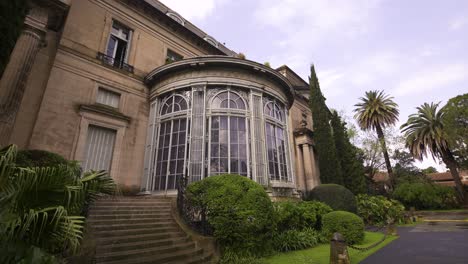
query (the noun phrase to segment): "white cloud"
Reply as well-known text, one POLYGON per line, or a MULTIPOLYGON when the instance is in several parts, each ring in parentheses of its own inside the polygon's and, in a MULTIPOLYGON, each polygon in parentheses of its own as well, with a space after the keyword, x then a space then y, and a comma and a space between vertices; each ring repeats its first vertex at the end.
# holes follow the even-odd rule
POLYGON ((417 72, 413 75, 399 83, 394 90, 393 93, 398 96, 403 96, 419 94, 429 92, 434 89, 446 87, 454 83, 462 81, 468 79, 468 66, 463 64, 452 64, 448 65, 444 65, 417 72))
MULTIPOLYGON (((352 39, 356 39, 368 33, 374 25, 373 21, 374 12, 381 0, 307 0, 260 0, 254 13, 254 19, 261 30, 270 30, 276 32, 280 40, 276 45, 282 50, 267 59, 275 65, 286 64, 305 78, 309 73, 309 64, 315 62, 316 54, 329 44, 344 43, 352 39)), ((342 71, 342 76, 337 80, 337 76, 326 77, 319 75, 323 90, 332 87, 332 95, 337 95, 344 90, 336 85, 342 82, 347 71, 342 71)), ((324 66, 317 65, 319 70, 324 66)))
POLYGON ((195 0, 197 1, 191 0, 158 0, 160 1, 171 9, 178 13, 188 20, 202 20, 206 18, 213 13, 216 7, 224 3, 224 0, 195 0))
POLYGON ((468 25, 468 17, 458 17, 449 22, 449 29, 453 31, 460 29, 465 26, 468 25))

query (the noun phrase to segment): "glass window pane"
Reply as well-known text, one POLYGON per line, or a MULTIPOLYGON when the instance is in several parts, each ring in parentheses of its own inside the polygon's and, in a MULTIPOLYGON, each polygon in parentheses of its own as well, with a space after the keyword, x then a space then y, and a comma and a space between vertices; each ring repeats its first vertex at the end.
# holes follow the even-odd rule
POLYGON ((211 147, 211 156, 214 157, 219 157, 219 145, 217 144, 213 144, 211 147))
POLYGON ((231 158, 233 158, 238 157, 239 153, 239 148, 237 144, 231 144, 230 151, 231 158))
POLYGON ((221 116, 220 119, 220 129, 222 129, 227 130, 228 126, 227 123, 228 125, 228 117, 226 116, 221 116))
POLYGON ((220 144, 220 157, 228 157, 228 145, 226 144, 220 144))
POLYGON ((215 116, 216 117, 212 117, 212 119, 211 123, 212 129, 218 129, 219 127, 219 117, 215 116))

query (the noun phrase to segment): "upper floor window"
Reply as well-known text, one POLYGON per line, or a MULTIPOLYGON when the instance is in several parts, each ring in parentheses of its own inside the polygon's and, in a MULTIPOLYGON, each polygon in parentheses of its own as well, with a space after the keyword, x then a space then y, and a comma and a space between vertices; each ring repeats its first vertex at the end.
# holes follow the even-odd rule
POLYGON ((167 50, 166 59, 166 64, 181 60, 183 59, 183 56, 169 49, 167 50))
POLYGON ((128 56, 132 33, 130 29, 115 21, 113 21, 111 31, 109 37, 105 54, 98 53, 98 59, 102 60, 105 63, 113 66, 117 68, 123 69, 130 72, 133 72, 133 67, 127 64, 128 60, 128 56))
POLYGON ((131 31, 123 26, 114 20, 108 42, 106 55, 113 58, 116 61, 123 62, 127 62, 129 42, 130 38, 131 31))
POLYGON ((98 103, 116 108, 120 107, 119 106, 120 98, 120 94, 103 88, 99 88, 98 91, 96 101, 98 103))

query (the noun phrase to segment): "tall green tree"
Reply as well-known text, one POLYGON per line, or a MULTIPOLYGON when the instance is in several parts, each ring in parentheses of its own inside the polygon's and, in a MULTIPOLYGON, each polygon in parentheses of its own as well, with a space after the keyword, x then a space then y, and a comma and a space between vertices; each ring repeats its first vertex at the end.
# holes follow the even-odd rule
POLYGON ((22 29, 23 25, 24 18, 27 10, 27 0, 15 0, 13 1, 0 1, 0 30, 1 34, 0 49, 0 79, 9 60, 10 55, 15 45, 17 39, 22 29))
POLYGON ((364 193, 366 192, 365 173, 364 167, 362 162, 360 162, 358 150, 355 146, 351 144, 346 127, 346 123, 342 121, 336 110, 332 114, 331 125, 332 125, 334 141, 335 143, 337 156, 340 162, 343 178, 344 186, 350 190, 355 194, 364 193))
POLYGON ((313 64, 311 67, 311 73, 309 80, 311 93, 310 100, 310 106, 312 111, 314 135, 315 146, 318 156, 319 169, 320 173, 320 178, 322 183, 330 183, 343 184, 343 180, 341 166, 336 153, 336 149, 330 126, 331 113, 325 103, 326 100, 321 91, 318 79, 313 64))
POLYGON ((393 100, 393 98, 385 94, 384 91, 379 91, 367 91, 364 97, 361 97, 359 103, 355 105, 355 118, 362 130, 374 130, 376 131, 383 154, 387 170, 392 184, 394 183, 393 171, 391 165, 386 143, 384 133, 384 128, 395 124, 398 120, 399 111, 398 106, 393 100))
POLYGON ((400 127, 406 139, 406 145, 414 157, 421 160, 429 154, 430 152, 434 158, 441 158, 449 169, 454 180, 458 194, 463 201, 464 197, 464 192, 463 185, 460 179, 458 171, 458 164, 453 155, 446 131, 443 123, 445 112, 437 110, 439 104, 430 103, 432 104, 425 103, 417 108, 417 113, 410 115, 406 123, 405 123, 400 127))
POLYGON ((460 167, 464 169, 468 169, 468 93, 460 95, 450 99, 447 103, 443 108, 444 113, 443 121, 445 126, 445 130, 447 134, 447 139, 451 147, 452 152, 460 167))

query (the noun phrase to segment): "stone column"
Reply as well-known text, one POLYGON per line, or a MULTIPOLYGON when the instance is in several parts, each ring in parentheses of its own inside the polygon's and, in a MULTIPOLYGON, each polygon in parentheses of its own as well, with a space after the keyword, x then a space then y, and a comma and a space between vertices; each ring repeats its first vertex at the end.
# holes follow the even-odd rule
POLYGON ((314 174, 314 170, 312 162, 311 150, 309 144, 304 144, 302 145, 303 149, 303 152, 304 162, 303 162, 305 170, 306 185, 309 191, 315 187, 314 174))
POLYGON ((8 144, 19 108, 23 97, 24 92, 31 68, 35 60, 37 54, 44 42, 48 19, 47 9, 36 6, 32 6, 25 19, 24 28, 16 43, 2 77, 0 81, 0 146, 4 146, 8 144))
POLYGON ((311 160, 313 171, 312 177, 314 181, 314 186, 320 185, 319 169, 317 165, 314 152, 313 147, 310 148, 311 154, 311 160))
POLYGON ((302 153, 302 149, 300 145, 296 145, 296 149, 297 157, 296 155, 297 162, 297 166, 296 177, 297 181, 296 181, 300 190, 305 191, 307 190, 307 182, 304 173, 304 166, 303 162, 304 162, 302 153))

